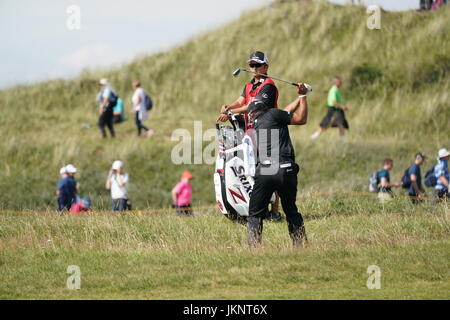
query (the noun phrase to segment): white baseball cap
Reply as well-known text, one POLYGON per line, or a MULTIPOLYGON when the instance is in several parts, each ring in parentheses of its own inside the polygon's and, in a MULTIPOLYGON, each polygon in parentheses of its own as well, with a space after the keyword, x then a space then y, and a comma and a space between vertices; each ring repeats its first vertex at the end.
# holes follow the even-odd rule
POLYGON ((77 171, 76 167, 71 164, 69 164, 64 168, 66 168, 66 172, 69 173, 76 173, 77 171))
POLYGON ((106 78, 102 78, 101 80, 100 78, 99 84, 102 85, 108 85, 108 80, 106 78))
POLYGON ((113 162, 112 167, 113 170, 118 170, 123 168, 123 162, 119 160, 117 160, 113 162))
POLYGON ((439 150, 439 159, 449 156, 450 156, 450 152, 447 149, 443 148, 439 150))
POLYGON ((63 175, 61 174, 66 174, 67 172, 66 167, 62 167, 60 170, 60 174, 63 175))

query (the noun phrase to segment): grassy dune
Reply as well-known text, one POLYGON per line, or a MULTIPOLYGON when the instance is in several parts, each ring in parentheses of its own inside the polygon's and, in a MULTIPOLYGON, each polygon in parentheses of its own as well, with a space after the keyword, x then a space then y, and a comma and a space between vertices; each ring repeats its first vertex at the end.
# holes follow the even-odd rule
POLYGON ((144 299, 358 299, 448 299, 450 290, 450 223, 448 206, 412 208, 402 199, 385 206, 363 199, 359 201, 338 197, 327 203, 313 199, 302 201, 300 208, 305 214, 309 245, 301 250, 292 249, 285 223, 265 223, 263 247, 253 252, 247 249, 244 227, 222 219, 210 210, 197 213, 193 218, 182 218, 169 213, 120 216, 100 213, 82 217, 56 217, 52 214, 0 215, 0 282, 0 298, 53 299, 144 299), (78 265, 81 270, 81 289, 76 291, 66 289, 68 265, 78 265), (366 288, 367 269, 372 264, 381 268, 381 290, 370 290, 366 288), (312 207, 323 214, 309 215, 312 207), (339 207, 339 201, 345 201, 347 207, 339 207), (338 216, 332 207, 342 212, 338 216))
MULTIPOLYGON (((448 129, 449 109, 450 35, 450 8, 434 12, 382 12, 382 29, 373 31, 366 28, 366 12, 361 7, 343 7, 321 2, 303 1, 275 2, 270 6, 244 14, 234 22, 214 31, 201 35, 170 51, 141 58, 129 64, 107 72, 84 71, 79 77, 66 81, 58 80, 27 86, 22 86, 0 91, 0 173, 0 209, 42 209, 55 207, 54 191, 59 167, 72 162, 79 168, 78 178, 82 186, 82 195, 90 195, 98 209, 108 208, 109 194, 104 188, 104 180, 113 159, 125 160, 131 179, 130 193, 136 208, 141 209, 162 207, 170 204, 170 191, 182 170, 189 169, 195 174, 194 202, 201 205, 213 203, 211 171, 214 165, 174 165, 170 159, 171 150, 178 142, 170 141, 171 133, 179 127, 193 132, 195 120, 202 121, 203 130, 213 128, 220 104, 232 102, 241 92, 247 78, 245 74, 236 80, 230 74, 236 67, 245 65, 249 53, 257 49, 267 52, 271 62, 270 73, 294 80, 303 80, 312 84, 315 90, 310 96, 310 117, 307 126, 291 129, 298 160, 302 166, 300 186, 304 191, 341 188, 361 190, 366 188, 368 175, 379 167, 380 161, 385 157, 393 157, 399 166, 392 174, 398 180, 414 153, 420 150, 434 157, 440 147, 450 148, 448 129), (108 77, 123 98, 129 111, 131 94, 130 82, 139 78, 154 98, 155 106, 148 124, 155 129, 156 135, 150 139, 137 139, 131 113, 127 122, 116 126, 118 139, 102 141, 96 124, 97 114, 95 100, 98 78, 108 77), (348 114, 351 128, 347 141, 338 141, 336 132, 330 132, 317 141, 308 141, 324 114, 329 78, 335 74, 341 74, 345 80, 343 95, 351 110, 348 114), (90 129, 83 129, 83 124, 91 125, 90 129)), ((279 83, 280 105, 285 105, 295 97, 294 88, 279 83)))

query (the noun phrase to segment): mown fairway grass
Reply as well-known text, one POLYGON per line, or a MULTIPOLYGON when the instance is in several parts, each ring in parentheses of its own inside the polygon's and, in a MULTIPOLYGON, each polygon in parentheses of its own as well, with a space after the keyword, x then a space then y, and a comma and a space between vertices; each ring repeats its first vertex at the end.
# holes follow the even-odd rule
POLYGON ((289 240, 285 223, 265 223, 263 247, 252 252, 246 246, 245 227, 229 222, 214 211, 205 210, 192 217, 179 217, 169 213, 150 213, 142 215, 116 215, 101 213, 80 217, 59 216, 54 213, 4 214, 0 216, 0 298, 7 299, 25 298, 30 299, 446 299, 450 298, 450 239, 449 210, 447 205, 413 207, 403 200, 397 200, 385 207, 366 199, 353 200, 339 196, 335 199, 301 201, 300 206, 305 216, 309 240, 307 248, 293 249, 289 240), (81 290, 75 291, 66 289, 66 270, 69 265, 78 265, 81 269, 81 290), (367 267, 374 264, 381 268, 381 290, 370 290, 366 288, 367 267), (374 213, 364 213, 361 208, 373 209, 374 213), (335 205, 340 201, 346 205, 335 205))

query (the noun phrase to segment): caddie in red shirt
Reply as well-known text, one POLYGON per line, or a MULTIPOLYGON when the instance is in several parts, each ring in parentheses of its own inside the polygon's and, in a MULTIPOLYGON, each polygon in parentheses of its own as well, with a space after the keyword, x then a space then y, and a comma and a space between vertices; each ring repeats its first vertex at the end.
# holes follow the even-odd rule
MULTIPOLYGON (((247 113, 248 105, 255 100, 262 101, 267 108, 278 108, 278 91, 273 80, 266 76, 256 75, 246 84, 240 97, 230 105, 223 105, 221 108, 221 113, 217 121, 225 122, 229 119, 227 113, 230 109, 235 114, 240 113, 244 114, 245 124, 247 130, 248 128, 248 115, 247 113)), ((267 55, 259 50, 250 55, 248 62, 250 70, 262 74, 267 74, 268 68, 269 68, 267 55)), ((275 202, 272 203, 272 207, 266 218, 267 220, 274 221, 280 221, 282 218, 279 212, 279 197, 276 192, 275 202)))
MULTIPOLYGON (((254 75, 252 79, 246 84, 240 97, 230 105, 223 105, 221 109, 221 114, 217 120, 224 122, 228 120, 227 112, 231 110, 235 113, 241 113, 245 114, 245 122, 247 127, 248 122, 247 109, 249 104, 256 99, 263 102, 269 108, 277 108, 278 91, 273 80, 266 76, 254 75)), ((248 62, 250 70, 262 74, 267 74, 268 68, 269 68, 267 55, 259 50, 250 55, 248 62)))

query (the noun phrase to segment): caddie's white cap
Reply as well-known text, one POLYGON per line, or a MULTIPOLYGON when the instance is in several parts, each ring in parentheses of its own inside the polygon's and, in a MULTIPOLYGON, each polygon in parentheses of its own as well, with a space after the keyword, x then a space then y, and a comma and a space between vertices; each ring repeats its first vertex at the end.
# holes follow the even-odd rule
POLYGON ((67 173, 66 167, 62 167, 60 170, 60 173, 61 175, 67 173))
POLYGON ((76 173, 77 171, 76 167, 71 164, 69 164, 64 168, 66 168, 66 172, 69 173, 76 173))
POLYGON ((439 156, 438 154, 439 159, 449 156, 450 156, 450 152, 446 149, 444 148, 439 150, 439 156))
POLYGON ((112 167, 113 170, 118 170, 123 168, 123 162, 119 160, 117 160, 113 162, 112 167))
POLYGON ((106 78, 102 78, 99 82, 100 85, 107 85, 108 84, 108 80, 106 78))

